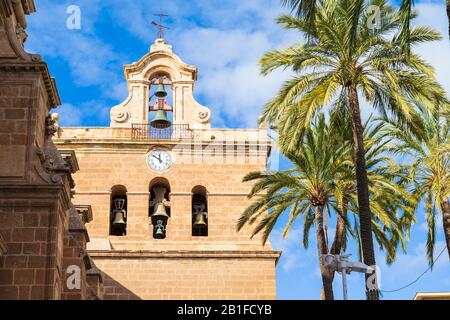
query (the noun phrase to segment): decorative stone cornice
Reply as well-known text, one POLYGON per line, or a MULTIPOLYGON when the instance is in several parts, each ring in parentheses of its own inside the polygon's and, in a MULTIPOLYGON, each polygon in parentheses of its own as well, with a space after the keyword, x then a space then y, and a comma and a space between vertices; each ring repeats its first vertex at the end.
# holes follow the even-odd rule
POLYGON ((158 258, 171 259, 183 258, 200 259, 209 259, 218 258, 222 259, 226 258, 233 259, 266 259, 278 261, 282 253, 281 251, 222 251, 218 250, 214 251, 199 251, 191 250, 193 251, 185 250, 152 251, 146 250, 112 250, 108 251, 90 250, 89 255, 93 258, 99 259, 103 258, 114 259, 114 258, 121 259, 154 259, 158 258))
POLYGON ((76 173, 80 169, 78 163, 75 151, 73 150, 59 150, 60 153, 63 160, 67 163, 72 174, 76 173))
MULTIPOLYGON (((61 197, 61 192, 63 196, 64 195, 68 195, 65 191, 62 185, 35 184, 19 185, 4 184, 0 184, 0 198, 5 201, 8 200, 16 201, 23 200, 33 200, 37 201, 42 200, 43 204, 47 205, 46 199, 53 202, 53 200, 61 197)), ((70 198, 64 196, 64 200, 68 203, 70 202, 70 198)), ((35 206, 40 206, 36 201, 35 206)))
POLYGON ((35 3, 34 5, 34 0, 10 0, 12 4, 13 10, 16 17, 16 19, 21 25, 24 29, 27 28, 26 15, 28 15, 31 13, 36 12, 35 3))
POLYGON ((56 81, 50 74, 47 64, 44 62, 41 61, 37 62, 4 62, 0 63, 0 71, 9 72, 40 72, 43 78, 44 84, 48 95, 49 103, 49 110, 55 108, 61 104, 61 102, 58 90, 57 91, 56 81))
POLYGON ((141 72, 152 60, 164 58, 171 60, 178 66, 178 68, 192 75, 191 80, 196 82, 198 73, 198 69, 196 66, 190 65, 182 61, 180 57, 173 53, 172 46, 166 43, 165 43, 164 39, 156 39, 155 43, 151 47, 150 52, 148 53, 138 61, 134 63, 125 65, 124 68, 124 72, 126 80, 128 80, 131 78, 131 74, 141 72))
POLYGON ((90 223, 93 220, 93 216, 92 209, 91 205, 75 205, 75 208, 77 212, 84 224, 90 223))

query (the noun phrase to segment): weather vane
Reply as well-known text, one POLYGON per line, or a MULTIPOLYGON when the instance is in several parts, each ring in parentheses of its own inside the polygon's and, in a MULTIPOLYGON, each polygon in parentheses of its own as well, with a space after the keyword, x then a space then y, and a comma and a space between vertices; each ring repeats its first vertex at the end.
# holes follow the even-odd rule
POLYGON ((171 29, 168 27, 163 25, 163 19, 164 17, 168 17, 168 15, 164 14, 154 14, 154 16, 158 16, 159 18, 159 23, 158 23, 154 21, 151 22, 152 25, 158 27, 158 37, 161 39, 165 38, 164 37, 164 29, 171 29))

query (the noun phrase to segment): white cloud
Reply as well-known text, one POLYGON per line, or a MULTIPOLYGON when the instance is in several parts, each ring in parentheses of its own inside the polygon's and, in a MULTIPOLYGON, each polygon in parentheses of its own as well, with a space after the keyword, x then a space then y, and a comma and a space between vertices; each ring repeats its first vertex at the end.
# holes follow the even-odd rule
POLYGON ((436 70, 438 81, 443 85, 447 92, 450 92, 450 75, 448 71, 450 67, 449 63, 450 59, 450 50, 448 30, 448 19, 446 13, 446 9, 444 1, 437 3, 429 3, 417 4, 416 8, 418 9, 419 15, 414 25, 424 25, 429 26, 440 32, 444 38, 441 41, 422 45, 417 48, 417 51, 423 58, 434 66, 436 70))
MULTIPOLYGON (((395 290, 400 288, 403 286, 411 283, 419 277, 429 267, 426 258, 426 246, 425 242, 419 242, 407 255, 399 255, 394 264, 390 266, 386 265, 382 256, 377 256, 378 264, 381 270, 381 290, 395 290)), ((444 252, 434 266, 433 270, 427 273, 415 284, 411 286, 410 290, 420 291, 429 283, 430 279, 445 279, 448 275, 448 257, 446 252, 444 252)), ((446 247, 445 242, 441 241, 438 241, 435 246, 435 260, 438 254, 446 247)), ((388 299, 390 293, 386 293, 388 299)))
POLYGON ((62 104, 62 105, 58 107, 56 111, 60 116, 60 125, 63 126, 77 126, 81 125, 82 121, 82 118, 83 114, 81 110, 71 104, 62 104))
POLYGON ((109 106, 103 105, 101 102, 94 100, 81 103, 78 107, 71 104, 63 104, 53 111, 60 115, 60 125, 64 127, 65 126, 81 126, 83 122, 88 121, 91 119, 109 119, 109 106))
POLYGON ((279 263, 281 267, 285 272, 304 266, 304 263, 302 263, 301 254, 302 249, 301 245, 302 233, 302 229, 298 228, 293 228, 290 232, 288 237, 285 239, 282 238, 282 229, 275 229, 272 233, 270 238, 272 246, 274 249, 282 251, 282 257, 279 263))
POLYGON ((125 60, 121 53, 117 52, 96 33, 95 22, 101 18, 100 1, 93 1, 81 0, 76 3, 81 9, 81 15, 82 19, 81 30, 68 30, 65 25, 67 17, 66 8, 73 2, 67 1, 63 3, 47 2, 41 3, 36 14, 30 16, 29 37, 26 46, 28 51, 38 53, 46 57, 57 58, 62 65, 68 65, 74 84, 80 87, 97 86, 101 88, 104 93, 109 93, 111 89, 123 82, 120 71, 125 60))

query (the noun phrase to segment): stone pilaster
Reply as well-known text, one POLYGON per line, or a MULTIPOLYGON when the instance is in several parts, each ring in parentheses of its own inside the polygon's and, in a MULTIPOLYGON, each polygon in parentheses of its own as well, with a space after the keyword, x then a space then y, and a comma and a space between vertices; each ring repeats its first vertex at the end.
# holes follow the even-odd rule
POLYGON ((0 236, 4 239, 2 247, 8 249, 0 255, 0 299, 60 299, 65 283, 65 271, 63 267, 63 244, 69 225, 69 212, 74 182, 71 176, 77 168, 63 159, 53 143, 52 137, 56 131, 53 120, 49 117, 49 111, 60 104, 60 100, 54 79, 50 75, 47 65, 38 55, 32 55, 25 52, 23 45, 26 39, 26 15, 35 11, 34 0, 1 0, 0 5, 0 174, 0 236))

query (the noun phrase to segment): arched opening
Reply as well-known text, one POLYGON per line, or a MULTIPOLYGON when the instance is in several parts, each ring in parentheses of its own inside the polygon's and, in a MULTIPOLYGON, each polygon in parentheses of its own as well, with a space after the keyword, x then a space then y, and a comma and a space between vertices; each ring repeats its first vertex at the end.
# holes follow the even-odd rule
POLYGON ((126 236, 127 222, 127 191, 126 187, 120 185, 116 185, 111 189, 110 206, 110 230, 109 234, 112 236, 126 236))
POLYGON ((208 237, 208 210, 207 191, 205 187, 201 186, 195 186, 192 191, 192 207, 191 205, 192 213, 192 236, 199 237, 208 237))
POLYGON ((167 179, 163 178, 154 178, 150 184, 149 189, 150 194, 149 205, 149 218, 152 223, 153 227, 153 239, 165 239, 167 232, 166 228, 167 226, 167 222, 170 217, 170 185, 167 179))
POLYGON ((173 96, 172 83, 168 74, 161 72, 152 76, 150 80, 149 101, 149 113, 148 117, 150 125, 150 134, 156 138, 158 134, 166 134, 171 131, 171 129, 173 122, 173 96))

